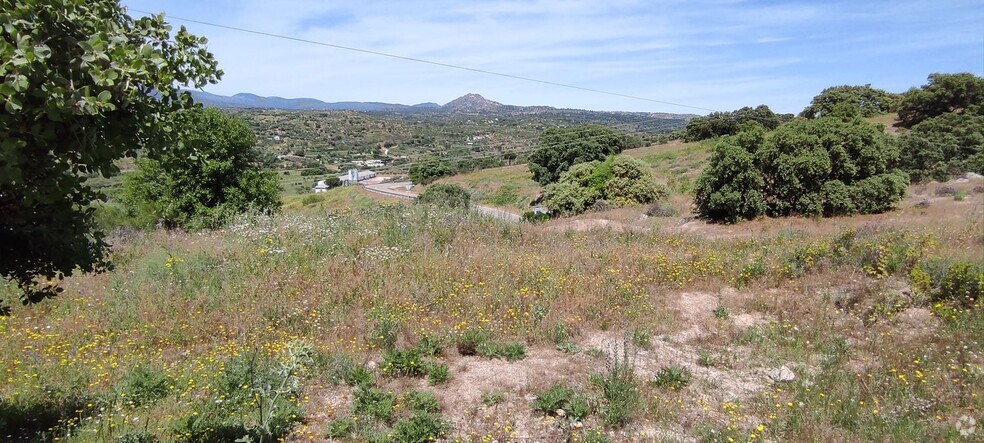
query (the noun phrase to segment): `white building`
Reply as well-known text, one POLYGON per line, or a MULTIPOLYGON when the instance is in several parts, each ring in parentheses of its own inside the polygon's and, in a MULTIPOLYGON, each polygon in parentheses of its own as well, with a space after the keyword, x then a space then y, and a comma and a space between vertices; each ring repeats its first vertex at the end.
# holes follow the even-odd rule
POLYGON ((357 169, 348 169, 347 174, 338 177, 341 182, 343 186, 354 184, 364 180, 367 180, 376 176, 376 173, 373 171, 360 171, 357 169))
POLYGON ((324 180, 320 180, 320 182, 319 180, 313 189, 312 187, 312 192, 316 193, 320 193, 327 192, 327 190, 331 188, 326 184, 324 180))

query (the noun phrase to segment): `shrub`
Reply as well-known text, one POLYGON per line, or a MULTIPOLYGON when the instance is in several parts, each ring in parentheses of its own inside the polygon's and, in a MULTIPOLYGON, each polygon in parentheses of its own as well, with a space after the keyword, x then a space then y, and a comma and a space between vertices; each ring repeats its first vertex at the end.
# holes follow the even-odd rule
POLYGON ((937 196, 950 196, 955 195, 956 191, 954 187, 947 185, 938 185, 933 193, 937 196))
POLYGON ((417 197, 416 202, 420 204, 426 204, 454 208, 469 208, 471 196, 468 190, 457 184, 451 183, 441 183, 429 187, 417 197))
POLYGON ((477 346, 476 350, 478 354, 490 358, 503 358, 510 362, 521 360, 526 357, 526 349, 524 344, 519 342, 505 343, 490 341, 485 341, 477 346))
POLYGON ((504 399, 505 393, 501 390, 496 389, 496 390, 485 392, 481 395, 482 402, 485 406, 490 407, 500 403, 504 399))
POLYGON ((745 107, 732 112, 715 112, 703 117, 695 117, 688 122, 683 137, 685 141, 692 142, 728 135, 733 135, 740 131, 743 126, 750 123, 761 125, 769 129, 773 129, 779 125, 784 117, 777 116, 767 105, 760 105, 755 108, 745 107))
POLYGON ((818 95, 813 98, 810 105, 801 112, 800 116, 811 119, 816 118, 834 116, 844 116, 859 115, 863 117, 870 117, 895 111, 898 108, 901 96, 887 92, 881 89, 873 88, 869 85, 861 86, 849 86, 845 85, 826 88, 818 95))
POLYGON ((671 204, 666 202, 656 202, 649 206, 645 213, 648 217, 674 217, 679 215, 679 210, 671 204))
POLYGON ((546 213, 530 211, 527 211, 522 214, 522 221, 527 222, 532 224, 536 224, 544 222, 550 220, 550 215, 546 213))
POLYGON ((668 194, 666 187, 655 182, 647 167, 639 161, 626 156, 617 156, 602 162, 577 163, 561 175, 559 181, 545 187, 543 193, 544 204, 554 212, 562 216, 568 216, 582 213, 591 208, 598 210, 606 210, 610 205, 623 206, 648 203, 665 198, 668 194), (598 169, 605 169, 600 174, 598 169))
POLYGON ((943 301, 953 301, 964 307, 974 306, 975 301, 979 299, 984 289, 984 265, 958 262, 950 265, 939 281, 938 288, 932 295, 932 301, 936 302, 943 301))

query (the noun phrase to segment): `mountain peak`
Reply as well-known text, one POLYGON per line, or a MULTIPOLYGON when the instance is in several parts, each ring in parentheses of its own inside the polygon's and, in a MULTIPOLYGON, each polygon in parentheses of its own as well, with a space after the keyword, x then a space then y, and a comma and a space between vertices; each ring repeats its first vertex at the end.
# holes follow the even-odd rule
POLYGON ((500 103, 489 100, 478 94, 473 93, 469 93, 446 104, 442 108, 447 111, 476 113, 479 112, 492 112, 498 110, 504 106, 500 103))

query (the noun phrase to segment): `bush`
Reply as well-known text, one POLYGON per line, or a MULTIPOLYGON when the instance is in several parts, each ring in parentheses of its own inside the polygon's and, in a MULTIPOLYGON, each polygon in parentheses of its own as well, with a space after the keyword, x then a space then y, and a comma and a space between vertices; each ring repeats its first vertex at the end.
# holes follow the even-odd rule
POLYGON ((896 111, 901 100, 901 96, 879 89, 873 88, 869 85, 861 86, 849 86, 845 85, 826 88, 818 95, 813 98, 810 105, 801 112, 799 116, 811 119, 834 116, 846 116, 859 115, 863 117, 870 117, 896 111))
POLYGON ((443 183, 434 185, 429 187, 417 197, 416 202, 420 204, 426 204, 454 208, 469 208, 471 196, 468 190, 457 184, 450 183, 450 184, 443 183))
POLYGON ((932 294, 932 301, 936 302, 947 301, 953 301, 964 307, 971 307, 979 299, 984 289, 984 264, 955 263, 950 265, 940 281, 937 288, 932 294))
POLYGON ((449 372, 449 368, 447 364, 439 363, 434 363, 432 362, 427 365, 425 369, 427 374, 428 382, 431 386, 443 384, 448 381, 450 377, 449 372))
POLYGON ((456 343, 456 347, 460 355, 465 356, 469 356, 476 355, 478 347, 483 343, 488 340, 488 334, 482 330, 476 329, 468 329, 458 339, 456 343))
POLYGON ((656 202, 649 206, 645 213, 650 217, 674 217, 679 215, 679 210, 671 204, 666 202, 656 202))
POLYGON ((455 172, 444 160, 436 158, 432 158, 410 164, 409 175, 410 180, 415 184, 422 185, 429 184, 442 177, 451 175, 455 172))
POLYGON ((559 182, 548 185, 543 192, 544 204, 554 212, 562 216, 576 215, 596 206, 603 210, 606 205, 624 206, 647 203, 665 198, 668 194, 666 187, 655 182, 647 167, 639 161, 625 156, 618 156, 602 162, 591 162, 576 164, 561 175, 559 182))
POLYGON ((440 412, 440 405, 433 393, 427 392, 422 392, 413 390, 409 390, 404 393, 404 397, 403 402, 411 412, 432 413, 440 412))

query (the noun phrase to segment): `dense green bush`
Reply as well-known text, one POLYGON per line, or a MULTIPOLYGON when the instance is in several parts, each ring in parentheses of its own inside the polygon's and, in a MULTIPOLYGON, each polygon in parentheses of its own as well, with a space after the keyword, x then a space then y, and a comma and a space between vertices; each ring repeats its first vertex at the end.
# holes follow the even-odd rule
POLYGON ((699 216, 728 223, 764 215, 776 217, 795 214, 813 216, 830 216, 881 212, 891 209, 904 195, 909 179, 897 166, 899 158, 898 148, 879 127, 857 117, 828 117, 811 120, 797 120, 782 126, 767 137, 762 128, 750 128, 734 137, 723 140, 715 149, 708 166, 698 180, 695 190, 695 202, 699 216))
POLYGON ((971 171, 984 174, 984 115, 948 113, 926 119, 912 127, 910 131, 899 138, 902 165, 915 182, 932 179, 943 181, 955 176, 971 171))
POLYGON ((456 208, 468 208, 470 204, 471 196, 467 189, 457 184, 451 183, 441 183, 429 187, 417 197, 417 203, 456 208))
POLYGON ((543 186, 558 181, 563 173, 576 164, 603 160, 624 150, 641 146, 640 140, 605 127, 596 125, 582 125, 569 128, 551 128, 544 131, 541 135, 536 149, 529 156, 529 168, 535 180, 543 186))
POLYGON ((849 116, 857 114, 863 117, 868 117, 893 112, 898 109, 901 98, 898 94, 893 94, 880 89, 873 88, 869 85, 861 86, 852 86, 844 85, 826 88, 818 95, 814 97, 810 104, 801 112, 799 116, 811 119, 815 118, 837 116, 849 116))
POLYGON ((205 229, 220 227, 234 215, 253 210, 271 212, 280 208, 279 181, 273 172, 260 170, 258 164, 260 157, 251 128, 242 120, 213 108, 199 108, 178 113, 174 117, 174 125, 182 130, 181 141, 165 151, 138 160, 137 169, 124 177, 123 200, 133 212, 149 210, 168 228, 205 229))
POLYGON ((666 198, 668 194, 666 187, 657 183, 646 166, 637 160, 623 156, 617 156, 602 162, 595 161, 577 164, 562 174, 559 182, 548 185, 543 192, 545 206, 555 214, 562 216, 576 215, 584 212, 602 199, 614 206, 624 206, 649 203, 666 198))

